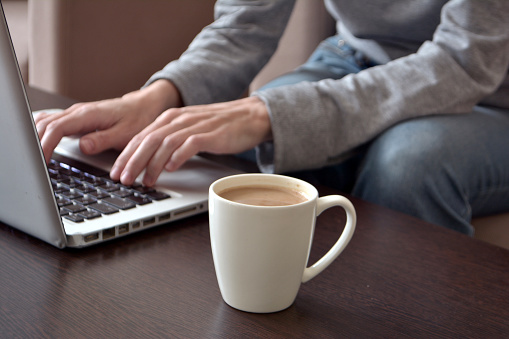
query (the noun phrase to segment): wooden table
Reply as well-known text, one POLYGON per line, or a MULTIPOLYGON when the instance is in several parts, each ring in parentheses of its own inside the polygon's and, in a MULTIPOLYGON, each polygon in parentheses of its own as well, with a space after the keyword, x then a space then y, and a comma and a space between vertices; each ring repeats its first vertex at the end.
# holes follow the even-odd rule
MULTIPOLYGON (((217 285, 210 248, 207 214, 204 214, 90 248, 78 250, 60 250, 0 223, 0 338, 70 338, 179 337, 183 338, 276 337, 298 338, 441 337, 500 338, 509 336, 509 251, 482 242, 457 233, 351 197, 358 214, 358 226, 351 243, 339 258, 319 276, 302 286, 296 301, 288 310, 271 314, 251 314, 232 309, 223 302, 217 285)), ((345 219, 340 208, 328 210, 319 218, 310 261, 314 262, 334 243, 345 219)), ((63 107, 72 101, 30 89, 32 108, 63 107)), ((321 195, 338 193, 321 186, 321 195)))

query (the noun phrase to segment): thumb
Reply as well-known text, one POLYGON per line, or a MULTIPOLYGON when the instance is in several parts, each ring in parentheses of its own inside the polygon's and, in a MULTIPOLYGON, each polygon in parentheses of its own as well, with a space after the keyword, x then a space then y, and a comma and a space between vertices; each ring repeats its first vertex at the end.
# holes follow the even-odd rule
POLYGON ((98 131, 90 133, 85 135, 80 138, 80 148, 83 153, 90 155, 97 154, 114 147, 113 142, 111 136, 112 135, 111 130, 107 130, 103 131, 98 131))

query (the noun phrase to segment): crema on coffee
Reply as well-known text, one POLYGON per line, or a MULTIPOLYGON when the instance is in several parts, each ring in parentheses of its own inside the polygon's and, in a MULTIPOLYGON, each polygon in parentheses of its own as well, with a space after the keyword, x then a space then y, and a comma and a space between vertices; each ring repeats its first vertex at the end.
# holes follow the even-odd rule
POLYGON ((290 188, 268 185, 251 185, 249 186, 239 186, 218 192, 218 195, 225 199, 239 203, 258 206, 284 206, 298 204, 308 200, 304 193, 290 188))

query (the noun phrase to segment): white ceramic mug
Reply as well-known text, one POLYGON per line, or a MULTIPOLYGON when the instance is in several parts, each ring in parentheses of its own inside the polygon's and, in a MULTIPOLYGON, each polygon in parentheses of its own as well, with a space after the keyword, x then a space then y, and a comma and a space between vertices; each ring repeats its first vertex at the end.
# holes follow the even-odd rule
POLYGON ((337 258, 352 238, 356 223, 356 214, 352 203, 343 196, 333 195, 319 198, 316 188, 307 182, 287 176, 267 174, 239 174, 219 179, 210 186, 209 195, 209 214, 211 245, 216 273, 222 297, 227 304, 237 309, 249 312, 264 313, 280 311, 292 305, 302 282, 306 282, 315 277, 337 258), (239 186, 277 186, 291 188, 300 192, 305 196, 306 201, 288 206, 258 206, 239 203, 222 198, 218 193, 239 186), (347 219, 345 227, 339 239, 328 252, 312 266, 306 268, 311 247, 316 218, 321 212, 333 206, 340 206, 346 211, 347 219))

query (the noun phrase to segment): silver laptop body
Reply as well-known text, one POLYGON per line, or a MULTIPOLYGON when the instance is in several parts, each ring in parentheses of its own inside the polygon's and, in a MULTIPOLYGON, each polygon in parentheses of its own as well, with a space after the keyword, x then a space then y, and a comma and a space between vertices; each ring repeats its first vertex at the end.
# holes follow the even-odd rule
MULTIPOLYGON (((197 156, 188 161, 181 169, 173 173, 163 173, 154 188, 170 197, 109 214, 79 222, 73 222, 61 216, 55 193, 55 182, 52 183, 42 152, 32 114, 28 101, 2 7, 0 2, 0 218, 2 222, 60 248, 67 247, 82 247, 95 244, 207 211, 208 188, 213 181, 224 176, 233 174, 237 171, 217 164, 197 156)), ((54 152, 95 166, 109 172, 117 153, 108 152, 92 157, 84 155, 80 152, 77 139, 65 137, 54 152)))

